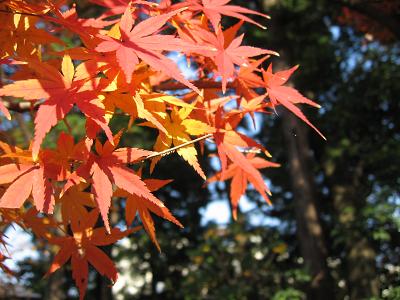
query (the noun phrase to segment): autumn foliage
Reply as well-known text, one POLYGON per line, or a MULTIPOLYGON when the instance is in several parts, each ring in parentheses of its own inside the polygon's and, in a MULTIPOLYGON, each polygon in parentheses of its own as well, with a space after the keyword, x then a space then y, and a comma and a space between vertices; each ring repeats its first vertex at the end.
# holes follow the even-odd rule
POLYGON ((399 21, 400 5, 399 1, 385 0, 379 1, 354 1, 354 4, 348 3, 342 7, 342 12, 338 17, 339 24, 349 25, 359 32, 364 33, 365 41, 370 42, 376 40, 383 44, 389 44, 395 42, 399 35, 399 21))
MULTIPOLYGON (((231 180, 230 192, 234 217, 240 199, 250 183, 269 204, 269 191, 259 170, 279 165, 267 160, 269 152, 258 142, 238 131, 238 127, 245 116, 253 118, 255 113, 274 114, 281 104, 321 134, 300 110, 298 104, 318 105, 285 84, 297 67, 273 73, 272 63, 265 70, 261 67, 271 55, 278 56, 274 51, 243 45, 244 35, 239 33, 242 23, 248 22, 260 27, 268 16, 242 7, 231 5, 229 0, 140 1, 91 0, 93 6, 102 6, 104 12, 95 18, 85 19, 78 16, 75 6, 62 1, 26 1, 7 0, 0 2, 0 64, 9 71, 3 72, 0 108, 6 119, 12 120, 14 112, 29 111, 34 115, 34 137, 28 150, 1 141, 0 192, 0 221, 2 225, 16 224, 51 244, 59 246, 47 276, 67 263, 71 264, 73 277, 83 299, 87 286, 89 264, 113 282, 117 281, 117 271, 113 262, 99 247, 111 244, 141 229, 132 225, 135 218, 139 217, 145 230, 158 248, 152 216, 156 215, 179 226, 183 226, 152 192, 168 184, 169 180, 142 179, 141 170, 149 161, 150 173, 163 156, 175 151, 206 181, 206 175, 198 161, 206 141, 214 144, 222 171, 209 178, 208 182, 231 180), (86 122, 84 139, 77 140, 68 132, 60 133, 54 149, 42 147, 44 139, 59 122, 66 122, 66 117, 72 110, 79 112, 86 122), (119 146, 120 137, 133 126, 149 127, 159 133, 152 149, 125 148, 119 146), (126 230, 122 230, 109 223, 109 209, 117 202, 125 209, 126 230), (179 52, 196 72, 196 79, 189 82, 176 63, 167 56, 171 52, 179 52), (109 124, 114 115, 123 113, 131 119, 124 130, 112 133, 109 124), (78 46, 68 47, 60 37, 67 33, 79 40, 78 46), (238 22, 226 29, 220 24, 223 16, 238 22), (256 16, 257 22, 249 17, 256 16)), ((3 263, 8 253, 0 255, 0 266, 6 273, 12 273, 3 263)), ((6 244, 5 238, 0 234, 0 242, 6 244)))

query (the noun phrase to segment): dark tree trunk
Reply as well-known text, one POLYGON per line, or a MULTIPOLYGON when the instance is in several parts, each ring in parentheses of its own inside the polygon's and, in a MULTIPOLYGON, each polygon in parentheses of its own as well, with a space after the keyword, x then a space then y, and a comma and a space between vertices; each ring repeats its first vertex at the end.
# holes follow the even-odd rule
MULTIPOLYGON (((98 273, 96 275, 96 291, 95 289, 96 300, 111 300, 113 299, 112 290, 112 286, 110 280, 107 278, 98 273)), ((105 247, 102 249, 106 254, 106 255, 110 256, 111 251, 111 247, 105 247)))
MULTIPOLYGON (((282 129, 287 151, 290 174, 290 178, 295 206, 296 225, 297 229, 297 235, 301 253, 304 259, 306 267, 312 276, 312 280, 308 290, 308 299, 323 300, 335 299, 335 291, 331 277, 327 265, 328 252, 325 243, 324 233, 318 213, 314 179, 314 175, 311 168, 312 154, 307 135, 307 128, 299 119, 286 109, 282 109, 279 113, 283 124, 282 129)), ((287 69, 286 61, 292 56, 293 50, 289 43, 284 44, 278 43, 279 46, 274 48, 274 44, 269 46, 280 53, 282 58, 274 64, 277 70, 287 69)), ((270 35, 279 35, 279 30, 285 27, 285 16, 277 14, 272 17, 270 28, 270 35)), ((273 6, 278 5, 280 0, 268 1, 262 0, 258 3, 264 11, 270 13, 273 6)))
POLYGON ((318 215, 312 170, 310 167, 310 161, 311 151, 307 137, 307 130, 294 115, 287 111, 282 111, 280 114, 282 119, 283 127, 283 132, 287 147, 287 152, 290 171, 290 176, 295 204, 295 210, 298 240, 300 245, 301 252, 307 267, 312 277, 309 293, 309 299, 334 299, 332 281, 329 275, 329 271, 326 264, 327 254, 322 227, 318 215))

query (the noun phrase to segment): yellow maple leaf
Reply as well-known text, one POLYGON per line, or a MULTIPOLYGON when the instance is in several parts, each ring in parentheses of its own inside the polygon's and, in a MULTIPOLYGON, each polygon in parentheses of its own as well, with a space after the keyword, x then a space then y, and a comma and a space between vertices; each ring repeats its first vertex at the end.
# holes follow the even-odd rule
MULTIPOLYGON (((185 144, 191 141, 190 135, 197 136, 214 132, 214 128, 207 124, 197 120, 187 118, 193 108, 184 107, 179 110, 175 108, 172 110, 171 115, 167 115, 163 122, 164 127, 166 128, 167 134, 160 132, 158 137, 154 146, 154 150, 160 152, 168 149, 174 146, 185 144)), ((177 152, 185 161, 189 163, 202 178, 207 179, 197 160, 197 151, 192 143, 187 145, 178 149, 177 152)), ((151 169, 152 170, 160 158, 157 158, 152 160, 151 169)))

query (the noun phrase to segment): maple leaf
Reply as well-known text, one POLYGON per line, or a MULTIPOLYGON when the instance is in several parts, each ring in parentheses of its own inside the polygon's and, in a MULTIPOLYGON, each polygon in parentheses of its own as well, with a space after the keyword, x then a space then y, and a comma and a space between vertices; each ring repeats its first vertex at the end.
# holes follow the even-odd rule
MULTIPOLYGON (((255 98, 259 96, 254 89, 257 88, 263 88, 265 85, 262 78, 254 72, 259 71, 258 67, 267 59, 271 56, 267 55, 257 60, 251 61, 249 64, 241 66, 235 79, 233 83, 236 89, 236 94, 240 95, 246 99, 246 100, 250 100, 255 98)), ((237 103, 238 107, 241 104, 240 99, 237 103)))
POLYGON ((93 194, 83 191, 87 188, 88 184, 77 184, 72 187, 65 192, 59 200, 61 203, 61 209, 62 219, 65 227, 70 223, 76 226, 75 222, 79 222, 86 217, 87 211, 86 207, 93 208, 95 207, 95 203, 93 194))
POLYGON ((40 155, 45 159, 47 168, 51 174, 53 179, 60 181, 67 181, 66 185, 64 187, 62 192, 65 192, 68 188, 68 181, 75 177, 71 162, 77 162, 84 161, 88 158, 91 144, 88 143, 88 139, 84 139, 80 140, 76 145, 72 136, 63 132, 61 132, 58 139, 56 149, 49 149, 41 150, 40 155))
MULTIPOLYGON (((170 116, 168 114, 162 122, 167 130, 166 134, 161 132, 156 141, 153 149, 159 152, 170 148, 173 146, 178 146, 187 143, 191 141, 190 135, 196 136, 214 132, 213 128, 207 124, 195 119, 186 118, 192 110, 191 108, 182 108, 178 111, 177 109, 173 109, 170 116)), ((206 176, 200 166, 197 159, 197 151, 193 144, 189 144, 179 149, 178 148, 177 153, 194 168, 197 173, 205 180, 206 176)), ((157 158, 152 161, 151 168, 153 168, 158 159, 157 158)))
POLYGON ((164 125, 160 123, 157 119, 149 110, 145 108, 145 104, 142 99, 141 95, 137 92, 133 97, 134 103, 135 101, 137 111, 138 113, 138 117, 141 118, 145 119, 149 121, 153 124, 161 131, 165 133, 167 133, 167 131, 164 126, 164 125))
POLYGON ((54 199, 52 183, 49 178, 49 172, 45 160, 41 159, 38 163, 31 160, 31 151, 24 151, 16 147, 13 152, 1 155, 1 158, 22 158, 23 162, 14 162, 3 165, 0 166, 0 184, 10 184, 0 199, 0 207, 5 208, 20 208, 28 197, 32 194, 34 204, 37 209, 52 214, 54 206, 54 199))
MULTIPOLYGON (((110 78, 103 79, 98 83, 101 88, 101 92, 99 92, 98 96, 105 108, 105 117, 107 120, 111 119, 115 112, 115 108, 119 108, 130 115, 130 126, 135 118, 142 118, 147 120, 154 124, 161 131, 165 132, 165 129, 161 123, 154 117, 152 112, 148 108, 142 98, 143 94, 142 95, 143 82, 154 72, 150 71, 139 72, 135 72, 134 77, 136 84, 133 82, 129 85, 126 84, 125 79, 121 80, 122 79, 119 75, 119 71, 115 72, 115 70, 111 67, 115 65, 115 62, 109 60, 96 52, 92 53, 97 53, 100 57, 94 56, 96 57, 89 62, 87 61, 77 67, 77 76, 84 78, 91 77, 90 73, 95 73, 101 70, 110 78), (84 65, 83 69, 78 67, 84 65), (99 68, 98 63, 102 66, 99 68)), ((92 124, 90 129, 94 132, 87 131, 89 137, 94 137, 101 128, 93 126, 96 124, 92 124)), ((78 54, 77 57, 86 57, 78 54)))
POLYGON ((44 45, 54 43, 63 44, 63 42, 53 35, 49 34, 46 30, 36 28, 35 24, 38 20, 31 16, 24 16, 20 14, 13 14, 15 15, 6 16, 2 21, 2 25, 0 29, 0 39, 2 42, 2 47, 0 50, 0 57, 7 56, 13 56, 15 52, 21 58, 23 57, 28 58, 34 54, 39 55, 38 45, 44 45))
POLYGON ((218 49, 210 55, 217 67, 217 72, 222 78, 222 90, 225 94, 228 79, 233 78, 236 72, 235 65, 239 66, 248 65, 248 58, 251 57, 268 54, 279 55, 276 52, 259 48, 248 46, 240 46, 243 40, 244 34, 234 38, 239 28, 240 22, 223 32, 219 27, 214 34, 198 27, 198 36, 206 43, 218 49))
MULTIPOLYGON (((219 107, 215 114, 215 126, 217 129, 213 135, 217 148, 218 155, 221 162, 221 176, 224 177, 228 167, 228 158, 237 168, 237 170, 243 171, 251 182, 253 186, 262 196, 270 205, 270 201, 267 194, 271 194, 260 173, 257 169, 244 154, 243 154, 235 147, 250 147, 261 150, 265 155, 270 156, 269 152, 259 144, 250 138, 235 131, 228 119, 224 116, 222 107, 219 107)), ((233 125, 237 125, 236 121, 233 125)))
POLYGON ((88 0, 91 2, 96 4, 107 8, 106 12, 103 15, 103 17, 113 16, 116 15, 123 14, 126 9, 127 5, 135 5, 135 14, 138 15, 144 11, 141 9, 137 9, 137 5, 143 5, 151 7, 156 7, 157 5, 156 3, 147 1, 139 0, 88 0))
POLYGON ((52 14, 55 16, 45 15, 41 16, 42 19, 52 23, 60 25, 59 27, 54 27, 52 31, 57 32, 63 31, 66 29, 78 35, 82 41, 86 46, 94 46, 97 42, 96 34, 98 35, 102 26, 107 26, 116 22, 114 21, 105 21, 101 19, 86 19, 78 18, 74 4, 72 8, 65 10, 65 5, 63 8, 59 5, 54 5, 52 8, 52 14))
MULTIPOLYGON (((262 177, 260 173, 254 165, 238 150, 232 145, 222 141, 218 135, 213 137, 217 138, 216 139, 218 153, 221 160, 221 176, 224 177, 227 170, 227 157, 233 163, 237 165, 237 170, 243 170, 242 179, 247 178, 250 180, 254 188, 258 191, 268 204, 272 204, 271 203, 267 194, 271 194, 262 177), (244 174, 247 176, 245 178, 244 174)), ((237 195, 238 191, 234 194, 237 195)), ((238 190, 242 190, 242 188, 238 190)))
POLYGON ((23 227, 31 229, 34 234, 38 237, 46 239, 50 238, 52 236, 51 232, 56 229, 58 225, 56 220, 54 220, 51 216, 40 213, 34 208, 36 207, 32 207, 22 214, 22 221, 23 227))
MULTIPOLYGON (((246 113, 246 109, 238 110, 234 109, 225 114, 223 109, 220 105, 214 114, 214 120, 216 131, 214 135, 217 145, 220 143, 225 143, 239 147, 246 148, 250 147, 253 148, 258 149, 266 155, 266 156, 271 157, 268 151, 260 144, 255 141, 249 137, 235 130, 246 113)), ((263 105, 259 105, 260 101, 263 96, 253 99, 254 103, 250 102, 250 105, 255 105, 250 109, 259 109, 259 106, 263 107, 263 105)))
MULTIPOLYGON (((230 187, 230 196, 232 205, 232 209, 233 217, 236 221, 237 217, 237 209, 240 198, 245 194, 248 184, 252 182, 253 186, 258 186, 257 178, 255 178, 247 172, 235 161, 234 163, 230 164, 224 173, 220 173, 208 179, 209 183, 216 181, 216 180, 223 181, 230 179, 232 179, 230 187)), ((257 169, 261 169, 269 167, 278 167, 281 165, 271 162, 259 157, 255 157, 255 153, 247 153, 246 158, 253 167, 257 169)), ((266 198, 266 199, 268 203, 268 198, 266 198)))
POLYGON ((242 120, 246 114, 249 114, 253 122, 254 129, 255 127, 256 129, 255 112, 266 113, 271 113, 264 109, 270 105, 265 102, 265 96, 261 95, 252 99, 248 101, 244 98, 240 101, 238 101, 240 104, 240 109, 233 109, 227 113, 226 117, 229 121, 232 127, 236 127, 242 120))
MULTIPOLYGON (((87 162, 78 168, 77 174, 83 178, 92 178, 92 191, 94 195, 94 199, 98 206, 106 228, 109 232, 108 212, 111 204, 111 199, 113 192, 113 184, 131 194, 137 195, 155 203, 159 201, 149 190, 139 176, 138 176, 130 169, 126 165, 154 153, 150 151, 134 148, 124 148, 116 149, 108 140, 103 147, 97 139, 95 146, 97 155, 91 152, 87 162)), ((118 134, 115 138, 117 145, 119 137, 118 134)))
POLYGON ((19 12, 23 12, 37 15, 44 14, 50 11, 52 7, 56 7, 62 5, 64 1, 63 0, 59 0, 58 3, 56 1, 48 2, 47 1, 43 2, 36 3, 32 3, 32 1, 26 0, 10 0, 6 1, 2 1, 1 3, 3 6, 3 2, 5 2, 4 4, 13 11, 19 12))
POLYGON ((287 86, 283 86, 288 80, 293 73, 298 67, 298 65, 291 68, 287 70, 279 71, 275 73, 272 72, 272 62, 266 70, 262 70, 263 77, 267 92, 270 100, 273 106, 280 104, 284 106, 312 128, 324 139, 327 140, 324 136, 307 118, 302 112, 295 104, 304 103, 315 107, 320 108, 320 105, 309 99, 305 97, 301 94, 295 89, 287 86))
POLYGON ((40 105, 34 120, 35 126, 35 134, 32 146, 32 155, 35 161, 39 152, 40 146, 44 138, 51 128, 64 118, 67 113, 71 110, 74 104, 84 113, 86 117, 102 128, 111 142, 113 139, 112 134, 104 117, 104 106, 97 97, 97 93, 91 89, 92 87, 89 83, 87 86, 83 80, 77 81, 74 80, 74 67, 71 59, 67 54, 63 58, 61 68, 62 74, 50 65, 29 62, 31 67, 44 76, 44 79, 34 79, 20 80, 0 88, 0 96, 6 95, 16 97, 21 97, 28 100, 48 99, 40 105))
POLYGON ((74 5, 71 9, 64 11, 59 14, 62 16, 63 22, 74 24, 73 26, 77 29, 73 31, 85 31, 89 26, 89 29, 94 28, 100 28, 100 29, 113 24, 117 21, 106 21, 101 18, 79 18, 76 10, 76 6, 74 5))
POLYGON ((140 229, 140 227, 137 227, 123 231, 117 228, 113 228, 108 235, 104 227, 94 228, 99 214, 98 209, 94 209, 86 214, 85 219, 71 227, 73 235, 69 236, 59 237, 50 239, 50 243, 57 245, 61 248, 55 256, 46 276, 54 272, 60 268, 71 259, 72 275, 79 290, 80 299, 84 298, 86 291, 88 279, 88 266, 89 262, 101 275, 107 276, 113 283, 117 281, 117 270, 113 262, 98 246, 103 246, 111 244, 140 229))
POLYGON ((157 31, 172 17, 184 9, 177 10, 169 13, 151 17, 133 26, 133 19, 129 5, 120 20, 121 41, 107 36, 98 36, 105 40, 96 47, 96 51, 101 52, 115 52, 117 60, 126 77, 127 82, 130 83, 132 78, 132 74, 136 66, 139 62, 139 58, 156 70, 161 71, 199 93, 199 90, 184 77, 174 62, 161 54, 163 50, 171 51, 176 50, 183 51, 189 46, 185 42, 171 35, 167 35, 153 34, 157 31))
POLYGON ((195 107, 192 105, 187 103, 181 99, 171 95, 159 93, 153 93, 149 94, 145 93, 141 93, 140 95, 142 99, 146 101, 148 103, 156 103, 156 105, 160 104, 167 104, 179 107, 183 107, 187 108, 192 109, 195 107))
POLYGON ((194 107, 190 105, 178 98, 170 95, 155 93, 150 94, 142 90, 140 90, 132 96, 130 93, 107 93, 105 96, 105 103, 111 111, 115 109, 111 106, 116 106, 120 108, 131 115, 131 119, 140 118, 147 120, 159 130, 167 135, 167 131, 163 124, 166 114, 166 104, 181 107, 192 108, 194 107))
MULTIPOLYGON (((114 194, 115 197, 126 197, 125 216, 126 222, 128 225, 132 223, 137 213, 138 213, 141 220, 146 231, 150 237, 152 241, 156 246, 159 251, 161 251, 160 247, 157 241, 155 233, 154 221, 152 220, 150 212, 151 212, 173 223, 182 228, 183 226, 170 212, 160 200, 155 201, 149 201, 145 198, 130 194, 124 191, 119 189, 114 194)), ((157 190, 172 181, 170 180, 164 180, 148 179, 144 181, 149 190, 153 192, 157 190)))
POLYGON ((189 0, 185 2, 185 5, 190 4, 189 9, 195 11, 199 10, 204 12, 204 13, 211 22, 211 23, 216 31, 220 24, 221 19, 221 15, 225 15, 233 17, 256 25, 264 29, 266 28, 243 14, 251 14, 261 16, 268 19, 270 18, 268 15, 260 13, 256 11, 248 9, 247 8, 235 5, 227 5, 232 0, 189 0))
MULTIPOLYGON (((204 97, 197 97, 195 104, 196 109, 192 111, 191 116, 193 118, 201 121, 204 123, 208 123, 215 118, 215 113, 219 108, 232 100, 238 97, 234 95, 222 97, 218 97, 219 93, 220 93, 220 89, 204 89, 204 97)), ((217 124, 223 126, 223 124, 217 124)))

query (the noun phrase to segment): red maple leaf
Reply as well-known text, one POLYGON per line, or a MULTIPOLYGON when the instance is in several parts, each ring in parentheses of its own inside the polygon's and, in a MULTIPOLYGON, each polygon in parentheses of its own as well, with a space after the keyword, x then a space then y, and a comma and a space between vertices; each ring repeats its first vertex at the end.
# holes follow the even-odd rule
MULTIPOLYGON (((248 65, 241 66, 235 79, 234 84, 237 94, 242 96, 247 100, 252 100, 260 95, 256 93, 255 89, 264 87, 265 85, 261 77, 256 72, 260 72, 258 68, 264 61, 271 56, 266 55, 260 59, 251 61, 248 65)), ((239 97, 238 105, 240 105, 240 99, 239 97)))
POLYGON ((273 106, 279 104, 283 105, 317 132, 322 138, 326 139, 322 133, 312 124, 302 112, 295 104, 304 103, 315 107, 320 108, 320 105, 309 99, 305 97, 299 92, 295 89, 291 87, 287 86, 283 86, 288 80, 292 74, 298 67, 298 65, 291 68, 287 70, 279 71, 275 73, 272 72, 272 62, 266 70, 262 70, 263 78, 266 85, 266 89, 271 102, 273 106))
POLYGON ((184 77, 174 62, 162 55, 162 51, 172 51, 177 50, 181 51, 190 50, 194 50, 186 42, 172 35, 166 35, 156 34, 169 19, 184 9, 174 11, 167 14, 151 17, 137 24, 133 27, 133 20, 130 6, 128 6, 123 15, 120 22, 121 39, 119 40, 106 36, 98 36, 104 40, 96 47, 96 51, 101 52, 115 52, 118 63, 125 75, 128 83, 130 84, 135 67, 139 62, 139 58, 156 70, 160 71, 173 78, 199 93, 201 92, 184 77))
POLYGON ((236 72, 235 65, 239 66, 248 65, 249 63, 248 58, 251 57, 268 54, 279 55, 276 52, 269 50, 248 46, 240 46, 243 40, 244 34, 234 38, 242 23, 241 22, 229 28, 223 32, 220 27, 217 29, 215 34, 200 28, 198 30, 198 35, 205 43, 214 47, 218 50, 211 52, 211 56, 217 67, 217 72, 222 78, 222 90, 225 94, 228 79, 233 78, 236 72))
MULTIPOLYGON (((153 153, 153 152, 145 150, 133 148, 124 148, 116 149, 108 140, 103 146, 97 140, 95 146, 97 154, 90 153, 87 163, 82 165, 77 171, 77 174, 84 178, 92 178, 92 191, 96 202, 98 206, 106 228, 109 232, 108 212, 111 204, 111 200, 113 193, 113 184, 122 189, 130 194, 135 195, 156 203, 159 201, 149 190, 139 176, 134 173, 135 172, 125 165, 136 161, 153 153)), ((116 136, 116 145, 120 136, 116 136)))

